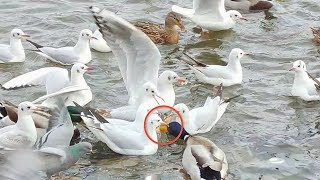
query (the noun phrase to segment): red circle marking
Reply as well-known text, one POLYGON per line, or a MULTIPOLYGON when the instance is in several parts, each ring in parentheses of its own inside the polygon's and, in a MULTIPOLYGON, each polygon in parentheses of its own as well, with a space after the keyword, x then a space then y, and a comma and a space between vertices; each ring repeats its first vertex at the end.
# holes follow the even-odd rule
POLYGON ((144 131, 148 138, 149 139, 154 143, 160 145, 160 146, 164 146, 172 144, 178 140, 182 133, 183 132, 184 124, 181 114, 174 108, 170 106, 164 105, 160 105, 158 106, 157 106, 151 109, 147 114, 144 120, 144 131), (156 141, 153 139, 152 138, 147 131, 146 126, 146 122, 151 113, 156 110, 160 108, 167 108, 173 111, 177 114, 178 114, 179 119, 181 123, 179 124, 181 124, 181 128, 178 136, 172 140, 167 142, 160 142, 156 141))

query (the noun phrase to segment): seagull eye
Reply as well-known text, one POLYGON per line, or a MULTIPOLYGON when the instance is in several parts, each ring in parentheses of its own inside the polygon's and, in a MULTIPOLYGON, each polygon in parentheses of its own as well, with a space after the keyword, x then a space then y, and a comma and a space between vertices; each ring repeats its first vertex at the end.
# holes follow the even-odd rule
POLYGON ((243 53, 240 53, 240 55, 243 55, 243 53))
POLYGON ((184 113, 185 113, 185 110, 181 111, 184 113))
POLYGON ((17 33, 17 35, 20 35, 20 33, 17 33))
POLYGON ((148 88, 145 90, 148 91, 148 88))
POLYGON ((160 120, 157 121, 160 122, 160 120))
POLYGON ((169 82, 171 79, 170 75, 168 78, 169 82))
POLYGON ((28 106, 27 109, 30 109, 30 106, 28 106))
POLYGON ((150 91, 153 93, 154 93, 154 90, 150 91))
POLYGON ((235 17, 238 17, 238 15, 235 15, 235 17))
POLYGON ((81 67, 81 69, 84 69, 84 67, 81 67))
POLYGON ((176 77, 173 78, 176 79, 176 77))
POLYGON ((300 65, 297 66, 300 67, 300 65))

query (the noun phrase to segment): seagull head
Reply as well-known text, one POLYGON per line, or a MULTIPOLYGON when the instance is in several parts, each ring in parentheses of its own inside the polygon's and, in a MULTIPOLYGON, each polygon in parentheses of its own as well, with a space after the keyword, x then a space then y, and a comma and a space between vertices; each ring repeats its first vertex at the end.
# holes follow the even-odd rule
POLYGON ((249 55, 249 54, 244 52, 244 51, 239 48, 235 48, 233 49, 232 49, 229 55, 229 59, 240 59, 245 55, 249 55))
POLYGON ((158 92, 157 88, 154 84, 150 82, 146 82, 143 86, 143 90, 144 92, 147 97, 152 97, 160 106, 160 104, 157 99, 157 97, 161 99, 164 103, 165 100, 161 97, 159 92, 158 92))
POLYGON ((29 37, 30 37, 30 36, 26 34, 20 29, 13 29, 11 32, 11 38, 18 39, 25 39, 29 37))
POLYGON ((82 75, 88 71, 93 70, 93 68, 89 66, 87 66, 81 63, 77 63, 73 65, 71 71, 73 73, 78 73, 82 75))
POLYGON ((154 128, 158 128, 160 125, 164 123, 160 117, 157 113, 154 113, 150 114, 150 115, 147 121, 148 121, 151 126, 152 130, 154 128))
POLYGON ((80 38, 83 39, 88 40, 92 39, 96 39, 97 41, 97 38, 93 36, 93 35, 92 31, 88 29, 85 29, 81 31, 80 34, 80 38))
POLYGON ((165 81, 171 84, 176 83, 176 82, 180 84, 180 85, 184 85, 188 82, 186 80, 178 76, 177 73, 174 72, 170 70, 168 70, 164 71, 159 77, 160 82, 161 81, 165 81))
POLYGON ((304 61, 300 60, 298 60, 294 62, 291 69, 289 71, 301 72, 302 71, 307 71, 306 67, 306 63, 305 65, 304 61))
POLYGON ((189 108, 183 103, 181 103, 174 106, 174 108, 179 112, 183 119, 182 120, 188 121, 189 115, 190 115, 189 110, 189 108))
POLYGON ((232 20, 236 22, 236 21, 241 20, 249 21, 241 15, 241 13, 235 10, 230 10, 227 12, 232 20))
POLYGON ((18 109, 18 114, 26 114, 31 115, 32 113, 33 112, 37 110, 38 108, 31 102, 26 102, 28 101, 24 102, 23 102, 19 104, 18 109))

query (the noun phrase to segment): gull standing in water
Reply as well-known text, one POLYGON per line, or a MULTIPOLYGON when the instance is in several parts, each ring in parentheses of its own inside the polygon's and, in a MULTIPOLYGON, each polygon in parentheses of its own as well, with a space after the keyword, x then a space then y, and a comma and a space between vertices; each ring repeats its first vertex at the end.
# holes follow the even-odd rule
MULTIPOLYGON (((170 102, 171 107, 174 103, 174 90, 172 86, 173 82, 185 83, 185 80, 181 79, 177 74, 171 71, 164 71, 159 78, 158 74, 161 57, 159 50, 147 35, 125 20, 116 15, 112 12, 94 7, 90 7, 96 21, 96 23, 103 34, 104 39, 106 40, 118 62, 119 68, 121 73, 129 95, 129 99, 128 106, 133 106, 137 109, 141 102, 142 97, 141 96, 141 87, 147 82, 154 84, 157 87, 159 87, 160 95, 165 97, 164 102, 158 104, 163 104, 170 102), (168 86, 166 88, 158 86, 162 85, 160 84, 168 86)), ((131 116, 130 118, 131 122, 135 116, 131 116)))
POLYGON ((197 25, 204 29, 212 31, 217 31, 226 30, 231 28, 235 25, 237 20, 248 20, 242 16, 238 11, 232 10, 226 11, 224 3, 226 2, 223 0, 193 0, 193 9, 189 9, 180 7, 176 5, 172 5, 172 11, 182 15, 188 18, 192 21, 197 25))
MULTIPOLYGON (((81 105, 85 105, 92 100, 92 93, 85 80, 83 75, 88 71, 93 69, 93 68, 80 63, 77 63, 72 66, 70 78, 66 69, 55 67, 47 67, 23 74, 5 83, 2 87, 7 90, 13 89, 21 87, 41 85, 47 86, 46 87, 47 94, 49 94, 65 89, 69 87, 88 87, 88 89, 68 94, 68 98, 66 102, 66 106, 72 106, 74 101, 81 105)), ((50 99, 43 102, 42 105, 47 106, 51 106, 50 99)))
POLYGON ((289 70, 295 72, 295 75, 291 93, 294 96, 296 96, 306 101, 309 101, 320 100, 320 98, 319 94, 316 90, 320 89, 320 84, 319 79, 314 78, 306 71, 306 67, 305 63, 301 60, 299 60, 294 62, 292 68, 289 70))
POLYGON ((62 48, 47 47, 40 45, 32 41, 28 40, 27 41, 29 42, 37 48, 37 53, 54 62, 59 63, 63 65, 71 65, 77 63, 87 64, 88 63, 92 60, 90 47, 88 42, 92 39, 96 39, 93 35, 91 30, 85 29, 81 31, 79 36, 78 41, 75 46, 71 47, 60 47, 62 48))
POLYGON ((97 39, 94 39, 94 38, 90 40, 90 47, 95 50, 99 52, 111 52, 111 48, 109 47, 107 43, 103 38, 102 34, 100 32, 98 28, 93 34, 93 36, 97 39))
POLYGON ((10 38, 10 45, 0 44, 0 63, 22 62, 26 61, 25 60, 25 54, 24 49, 22 45, 21 40, 25 39, 31 36, 25 34, 22 30, 18 29, 14 29, 11 31, 10 38))
POLYGON ((197 64, 188 63, 190 62, 185 61, 196 75, 200 82, 211 84, 217 86, 218 86, 223 83, 223 86, 231 86, 237 84, 241 84, 242 82, 243 75, 240 60, 244 55, 248 55, 240 49, 238 48, 234 48, 231 52, 230 51, 228 64, 226 66, 216 65, 208 65, 200 62, 190 57, 189 55, 185 54, 188 57, 194 62, 197 64))

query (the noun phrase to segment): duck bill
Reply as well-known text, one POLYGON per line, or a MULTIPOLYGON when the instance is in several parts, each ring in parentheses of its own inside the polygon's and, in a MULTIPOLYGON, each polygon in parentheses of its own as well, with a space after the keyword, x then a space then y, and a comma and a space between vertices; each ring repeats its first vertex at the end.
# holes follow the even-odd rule
POLYGON ((160 133, 168 133, 168 124, 164 122, 162 122, 158 128, 160 133))
POLYGON ((182 32, 184 33, 188 31, 186 29, 182 24, 181 22, 179 26, 181 31, 182 32))

